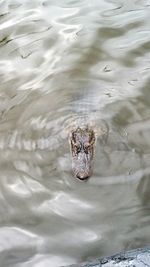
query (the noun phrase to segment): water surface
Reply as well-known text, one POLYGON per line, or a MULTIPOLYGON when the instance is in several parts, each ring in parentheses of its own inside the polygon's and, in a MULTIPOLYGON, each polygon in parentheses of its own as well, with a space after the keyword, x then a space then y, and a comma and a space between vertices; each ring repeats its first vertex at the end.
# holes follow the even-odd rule
POLYGON ((150 2, 146 0, 137 1, 95 0, 90 1, 52 0, 43 1, 39 0, 5 0, 0 2, 0 183, 0 267, 58 267, 84 261, 95 257, 110 255, 117 252, 150 244, 150 137, 150 93, 149 89, 150 57, 150 2), (95 121, 96 127, 104 119, 109 127, 108 141, 104 144, 103 140, 98 140, 96 149, 94 175, 86 182, 81 182, 72 177, 70 153, 67 135, 73 124, 78 122, 82 115, 89 121, 95 121))

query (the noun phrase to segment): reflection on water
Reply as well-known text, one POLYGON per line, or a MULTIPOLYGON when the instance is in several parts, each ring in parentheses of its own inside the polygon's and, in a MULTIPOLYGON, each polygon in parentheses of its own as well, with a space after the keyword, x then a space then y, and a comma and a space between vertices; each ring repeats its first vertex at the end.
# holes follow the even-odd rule
POLYGON ((56 267, 83 261, 93 257, 107 255, 127 249, 145 246, 150 242, 149 226, 150 222, 150 188, 150 140, 149 136, 150 128, 150 113, 149 109, 150 101, 149 85, 150 35, 150 7, 148 1, 122 1, 108 0, 100 1, 96 0, 90 1, 55 0, 12 1, 0 1, 0 159, 0 266, 39 267, 56 267), (71 163, 69 147, 67 138, 69 129, 81 122, 81 118, 99 128, 103 119, 109 126, 109 135, 106 145, 99 139, 97 144, 94 176, 87 182, 83 183, 73 178, 71 171, 71 163))

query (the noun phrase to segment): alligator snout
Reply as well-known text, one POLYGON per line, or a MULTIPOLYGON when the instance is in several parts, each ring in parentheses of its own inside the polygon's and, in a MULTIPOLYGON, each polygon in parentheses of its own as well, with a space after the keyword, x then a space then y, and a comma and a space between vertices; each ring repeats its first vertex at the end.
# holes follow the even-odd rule
POLYGON ((81 180, 84 180, 90 177, 90 174, 83 171, 83 172, 76 173, 78 174, 75 176, 81 180))
POLYGON ((91 157, 87 150, 85 153, 84 148, 82 149, 81 147, 81 151, 77 153, 77 154, 73 156, 72 162, 74 175, 78 178, 82 180, 86 179, 91 176, 92 170, 92 154, 91 157))
POLYGON ((90 177, 92 173, 93 157, 94 153, 95 141, 95 135, 94 131, 88 128, 82 129, 78 127, 75 131, 72 131, 70 138, 71 149, 72 157, 72 166, 73 172, 75 177, 81 180, 84 180, 90 177))

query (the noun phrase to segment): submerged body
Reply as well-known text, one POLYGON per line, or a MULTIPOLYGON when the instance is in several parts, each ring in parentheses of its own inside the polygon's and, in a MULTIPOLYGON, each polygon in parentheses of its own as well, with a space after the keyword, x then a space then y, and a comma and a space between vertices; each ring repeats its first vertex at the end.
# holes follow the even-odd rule
POLYGON ((108 133, 108 126, 104 119, 101 110, 101 95, 99 92, 99 88, 93 90, 89 87, 81 90, 79 99, 76 100, 71 108, 72 110, 72 114, 70 122, 68 122, 69 126, 69 140, 71 149, 72 159, 72 167, 73 173, 75 177, 81 179, 79 180, 84 180, 88 178, 92 175, 93 171, 93 164, 97 138, 100 138, 102 140, 107 139, 108 133))

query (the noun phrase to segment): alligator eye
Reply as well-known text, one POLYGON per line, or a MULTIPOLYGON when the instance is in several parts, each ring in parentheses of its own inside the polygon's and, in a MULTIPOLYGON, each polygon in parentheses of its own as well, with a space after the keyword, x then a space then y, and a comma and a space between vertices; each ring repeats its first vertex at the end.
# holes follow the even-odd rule
POLYGON ((84 143, 84 151, 87 155, 88 154, 90 147, 90 143, 86 143, 85 145, 84 143))
POLYGON ((74 147, 77 153, 79 153, 81 150, 81 146, 79 145, 74 145, 74 147))
POLYGON ((78 142, 77 142, 73 144, 72 148, 75 154, 78 154, 81 150, 81 144, 78 142))
POLYGON ((90 143, 85 143, 84 146, 85 149, 88 149, 90 147, 90 143))

